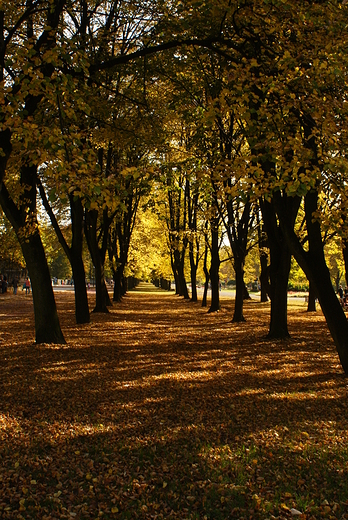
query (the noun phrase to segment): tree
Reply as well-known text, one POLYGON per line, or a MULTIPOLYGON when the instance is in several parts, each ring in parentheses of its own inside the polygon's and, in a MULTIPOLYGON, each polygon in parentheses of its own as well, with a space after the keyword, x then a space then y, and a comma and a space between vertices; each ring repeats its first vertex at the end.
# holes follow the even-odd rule
POLYGON ((27 2, 26 6, 21 6, 15 15, 9 3, 3 3, 0 12, 0 64, 1 96, 2 100, 0 116, 1 124, 0 139, 2 150, 0 165, 0 202, 4 212, 11 223, 19 240, 31 280, 34 302, 36 343, 65 343, 59 322, 51 282, 50 275, 38 227, 36 201, 36 186, 38 167, 38 153, 31 147, 38 133, 35 117, 54 70, 51 62, 58 37, 58 29, 65 2, 57 0, 53 5, 49 2, 27 2))

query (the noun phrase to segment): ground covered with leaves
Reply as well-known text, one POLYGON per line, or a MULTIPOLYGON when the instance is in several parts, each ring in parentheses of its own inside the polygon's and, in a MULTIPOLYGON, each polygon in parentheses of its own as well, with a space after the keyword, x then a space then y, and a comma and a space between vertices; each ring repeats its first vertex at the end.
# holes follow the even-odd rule
POLYGON ((289 315, 290 341, 271 341, 267 339, 269 305, 250 301, 245 304, 246 323, 231 323, 232 304, 223 299, 221 312, 213 314, 170 293, 150 291, 143 285, 111 308, 109 315, 93 314, 90 325, 77 326, 74 321, 74 301, 72 291, 55 294, 67 346, 34 345, 32 299, 23 294, 0 296, 0 357, 0 517, 6 519, 203 519, 348 519, 348 445, 347 380, 343 375, 334 346, 321 313, 306 313, 305 304, 290 306, 289 315))

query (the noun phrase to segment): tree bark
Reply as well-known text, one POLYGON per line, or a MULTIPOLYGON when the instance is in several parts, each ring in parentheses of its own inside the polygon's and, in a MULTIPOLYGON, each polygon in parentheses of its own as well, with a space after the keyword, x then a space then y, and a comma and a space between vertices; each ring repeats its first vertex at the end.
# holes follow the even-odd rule
POLYGON ((194 252, 191 248, 191 244, 190 242, 189 256, 190 262, 191 284, 192 291, 191 294, 191 300, 192 302, 196 302, 198 301, 197 290, 197 273, 198 259, 196 259, 196 263, 194 257, 194 252))
POLYGON ((259 249, 260 269, 260 278, 259 276, 260 284, 260 299, 261 303, 267 302, 270 295, 269 273, 268 258, 268 252, 267 254, 268 246, 268 242, 267 235, 264 231, 262 226, 260 222, 258 222, 258 245, 259 249))
POLYGON ((35 327, 36 343, 46 343, 65 344, 65 340, 60 327, 52 286, 51 279, 43 246, 38 232, 33 235, 26 237, 26 240, 21 241, 21 245, 23 253, 29 273, 32 288, 35 318, 35 327))
POLYGON ((205 277, 204 289, 203 293, 202 302, 202 307, 207 307, 207 295, 209 287, 209 280, 210 280, 208 267, 207 266, 208 246, 207 242, 207 238, 206 237, 205 244, 205 248, 203 262, 203 270, 205 277))
POLYGON ((83 250, 83 219, 84 211, 81 199, 70 195, 70 205, 72 225, 72 238, 70 251, 71 259, 71 264, 74 282, 75 300, 75 310, 76 322, 79 324, 90 323, 90 317, 86 283, 86 278, 84 265, 82 256, 83 250))
POLYGON ((308 302, 307 308, 307 312, 316 312, 316 303, 317 295, 312 283, 310 281, 309 283, 308 302))
POLYGON ((69 197, 70 201, 70 205, 72 237, 71 246, 69 247, 47 198, 45 191, 40 179, 38 179, 38 186, 42 201, 47 213, 50 217, 51 223, 56 233, 58 239, 70 263, 72 270, 74 282, 75 302, 75 310, 76 322, 79 324, 88 323, 90 320, 84 265, 82 257, 83 247, 83 220, 84 212, 81 200, 72 193, 69 197))
POLYGON ((343 239, 343 249, 342 249, 344 261, 345 269, 345 279, 346 285, 348 288, 348 241, 347 239, 343 239))
POLYGON ((109 313, 108 306, 112 305, 105 282, 104 271, 105 253, 106 255, 108 231, 110 222, 105 214, 103 217, 103 235, 101 248, 99 248, 98 241, 97 227, 98 211, 94 210, 86 210, 85 215, 85 235, 95 270, 96 292, 96 303, 93 312, 109 313))
POLYGON ((332 285, 329 270, 325 262, 324 249, 322 240, 320 222, 312 218, 318 208, 318 193, 314 188, 305 195, 305 213, 308 236, 309 250, 305 251, 294 231, 292 224, 288 220, 284 208, 283 198, 279 192, 275 198, 277 212, 281 226, 292 253, 298 263, 305 273, 308 279, 316 290, 321 308, 326 319, 327 324, 335 344, 343 370, 348 375, 348 322, 332 285))
POLYGON ((234 311, 232 322, 244 322, 245 320, 243 313, 244 291, 245 286, 244 281, 244 262, 239 257, 235 256, 234 259, 234 267, 236 278, 236 293, 234 311))
POLYGON ((219 217, 214 217, 211 222, 211 265, 210 269, 211 291, 211 304, 208 312, 210 313, 220 311, 219 288, 219 269, 220 265, 219 250, 219 237, 218 233, 219 217))
POLYGON ((29 274, 32 288, 35 320, 35 333, 36 343, 46 343, 65 344, 65 340, 59 322, 54 296, 51 279, 43 245, 39 234, 35 208, 36 202, 36 187, 34 179, 37 175, 32 169, 36 167, 29 167, 25 174, 28 180, 32 176, 32 185, 25 183, 28 187, 26 198, 27 204, 23 200, 19 210, 12 200, 4 184, 0 184, 0 202, 5 214, 11 223, 15 231, 20 244, 29 274), (31 222, 26 221, 26 214, 32 217, 31 222))
MULTIPOLYGON (((270 286, 271 308, 270 327, 268 337, 274 339, 280 339, 289 337, 287 322, 287 303, 288 281, 291 264, 291 254, 282 232, 277 223, 276 215, 273 203, 262 200, 260 202, 265 228, 267 233, 270 250, 270 286)), ((287 218, 293 223, 295 219, 294 215, 298 211, 294 211, 290 203, 290 208, 287 208, 287 218)))
POLYGON ((285 243, 283 242, 280 247, 276 245, 271 246, 270 286, 271 290, 271 314, 270 327, 268 337, 274 339, 279 339, 289 337, 287 321, 287 306, 288 282, 291 264, 291 255, 289 249, 285 243))
POLYGON ((114 282, 113 299, 114 302, 120 302, 122 298, 122 283, 123 269, 118 268, 114 271, 113 278, 114 282))

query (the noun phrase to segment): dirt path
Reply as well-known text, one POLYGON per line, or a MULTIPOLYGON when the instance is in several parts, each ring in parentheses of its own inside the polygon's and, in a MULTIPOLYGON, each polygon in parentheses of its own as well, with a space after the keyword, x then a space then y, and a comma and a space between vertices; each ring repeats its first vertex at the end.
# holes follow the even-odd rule
POLYGON ((61 292, 55 295, 67 346, 34 345, 32 300, 22 294, 0 298, 1 335, 0 404, 0 517, 13 519, 104 518, 257 519, 292 517, 291 507, 303 512, 302 518, 344 518, 348 503, 347 380, 343 377, 334 348, 321 313, 314 317, 296 308, 289 313, 291 341, 267 341, 269 306, 247 301, 245 312, 247 323, 231 324, 232 310, 227 302, 219 314, 209 314, 197 304, 186 302, 172 294, 142 285, 128 295, 106 315, 93 315, 90 325, 78 326, 74 323, 73 294, 61 292))

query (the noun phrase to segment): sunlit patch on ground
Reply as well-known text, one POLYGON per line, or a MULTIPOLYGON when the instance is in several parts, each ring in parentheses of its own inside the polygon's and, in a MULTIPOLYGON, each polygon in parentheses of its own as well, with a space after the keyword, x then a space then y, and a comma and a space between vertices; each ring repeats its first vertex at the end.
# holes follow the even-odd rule
POLYGON ((6 519, 134 519, 283 519, 297 517, 308 520, 321 518, 348 519, 348 440, 347 381, 343 376, 336 352, 321 313, 308 314, 300 302, 289 308, 290 341, 267 341, 269 305, 245 302, 245 324, 231 323, 232 302, 224 299, 222 312, 213 314, 170 293, 145 290, 144 286, 112 307, 108 315, 93 314, 90 324, 83 326, 74 324, 73 293, 56 293, 58 309, 67 345, 34 345, 32 300, 21 294, 1 300, 0 431, 0 517, 6 519), (294 510, 302 513, 294 517, 294 510))

